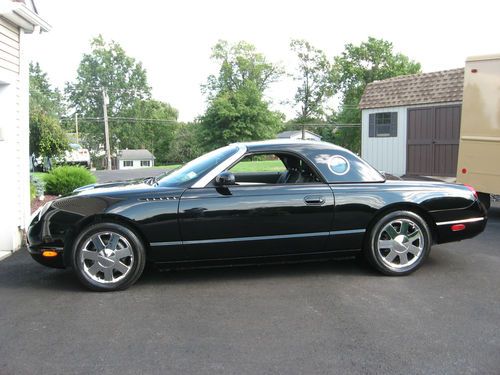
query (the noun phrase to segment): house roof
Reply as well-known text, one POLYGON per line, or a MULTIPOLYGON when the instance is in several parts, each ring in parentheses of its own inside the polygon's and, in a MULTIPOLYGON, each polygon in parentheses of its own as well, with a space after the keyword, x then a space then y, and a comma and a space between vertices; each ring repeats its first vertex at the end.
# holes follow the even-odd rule
POLYGON ((52 28, 46 21, 39 16, 36 6, 33 0, 29 0, 27 5, 25 0, 11 0, 13 1, 0 2, 0 15, 7 19, 25 31, 23 32, 31 33, 39 29, 41 31, 48 31, 52 28))
POLYGON ((120 151, 117 157, 118 160, 154 160, 155 158, 153 154, 149 151, 146 149, 126 149, 120 151))
POLYGON ((462 101, 463 92, 464 72, 463 68, 435 72, 401 76, 373 82, 367 85, 363 95, 359 104, 359 109, 391 107, 413 105, 436 103, 455 102, 462 101))
MULTIPOLYGON (((285 131, 280 133, 275 137, 279 139, 284 138, 289 138, 295 135, 302 135, 302 131, 300 130, 295 130, 291 131, 285 131)), ((315 137, 317 137, 321 139, 321 136, 310 131, 306 130, 305 133, 309 134, 315 137)))

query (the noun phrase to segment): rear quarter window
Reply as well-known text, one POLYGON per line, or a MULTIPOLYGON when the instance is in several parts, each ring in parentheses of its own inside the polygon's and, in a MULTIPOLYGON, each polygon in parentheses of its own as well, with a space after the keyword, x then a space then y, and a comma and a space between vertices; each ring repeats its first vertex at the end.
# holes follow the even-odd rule
POLYGON ((328 183, 349 183, 384 182, 384 177, 378 171, 356 155, 352 153, 341 150, 324 150, 313 154, 308 156, 325 178, 328 183))

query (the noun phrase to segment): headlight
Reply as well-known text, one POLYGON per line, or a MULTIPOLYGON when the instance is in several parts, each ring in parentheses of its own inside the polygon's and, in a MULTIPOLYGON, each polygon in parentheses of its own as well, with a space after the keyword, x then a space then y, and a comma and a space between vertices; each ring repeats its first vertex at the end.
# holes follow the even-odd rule
POLYGON ((30 220, 30 224, 33 224, 35 220, 37 223, 40 219, 50 207, 53 201, 48 201, 50 202, 47 202, 42 206, 37 209, 31 216, 30 220))

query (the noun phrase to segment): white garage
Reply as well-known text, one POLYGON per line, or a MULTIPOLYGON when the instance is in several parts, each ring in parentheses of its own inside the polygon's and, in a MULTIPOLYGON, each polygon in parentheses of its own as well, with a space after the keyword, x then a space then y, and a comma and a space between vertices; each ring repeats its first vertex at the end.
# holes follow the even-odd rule
POLYGON ((26 34, 41 31, 49 31, 49 25, 38 16, 36 8, 32 1, 9 1, 0 2, 0 160, 4 161, 3 166, 3 175, 5 179, 2 184, 2 215, 0 215, 0 258, 8 253, 21 247, 24 233, 30 217, 29 166, 29 101, 28 63, 25 53, 26 34))

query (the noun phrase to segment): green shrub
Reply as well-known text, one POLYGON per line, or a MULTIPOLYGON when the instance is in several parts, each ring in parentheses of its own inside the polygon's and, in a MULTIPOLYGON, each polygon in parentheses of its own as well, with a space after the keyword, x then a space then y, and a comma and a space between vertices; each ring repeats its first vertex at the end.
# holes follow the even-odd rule
POLYGON ((35 197, 36 199, 36 188, 34 184, 32 183, 30 183, 30 198, 31 202, 35 197))
POLYGON ((45 191, 45 183, 43 178, 38 175, 34 173, 33 172, 30 176, 30 181, 31 183, 30 188, 32 189, 31 192, 32 196, 37 197, 43 196, 45 191), (33 189, 34 187, 34 191, 33 193, 33 189))
POLYGON ((46 190, 49 194, 58 195, 65 195, 70 193, 75 189, 82 186, 97 182, 95 176, 85 168, 76 166, 61 166, 52 170, 45 178, 46 190))

